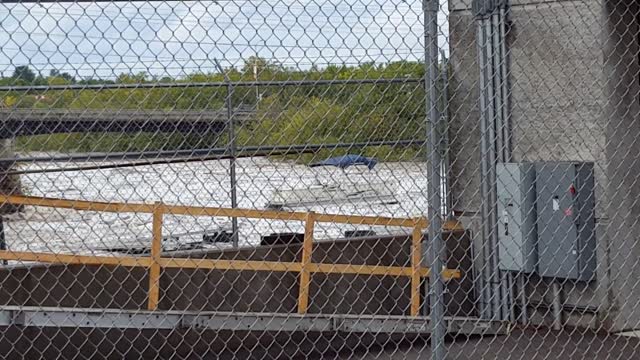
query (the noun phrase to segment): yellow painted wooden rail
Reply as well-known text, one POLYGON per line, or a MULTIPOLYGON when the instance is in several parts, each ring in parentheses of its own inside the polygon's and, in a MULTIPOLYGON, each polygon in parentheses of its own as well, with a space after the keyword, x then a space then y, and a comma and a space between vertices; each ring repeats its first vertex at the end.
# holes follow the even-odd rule
MULTIPOLYGON (((298 312, 303 315, 308 309, 311 273, 345 274, 410 277, 411 281, 411 316, 418 316, 420 305, 420 278, 429 276, 429 268, 421 266, 421 243, 423 230, 428 227, 428 221, 423 218, 397 218, 373 216, 346 215, 248 209, 170 205, 159 203, 152 204, 140 203, 115 203, 36 197, 0 195, 0 203, 91 211, 120 213, 124 212, 149 213, 153 215, 151 252, 149 257, 135 256, 98 256, 43 253, 0 250, 0 260, 27 261, 50 263, 94 265, 107 265, 133 267, 147 267, 149 271, 148 310, 156 310, 159 302, 160 286, 159 281, 162 268, 181 268, 250 271, 299 272, 300 276, 298 303, 298 312), (255 218, 260 219, 304 221, 305 227, 301 262, 291 262, 211 259, 169 258, 162 257, 162 228, 164 214, 178 215, 255 218), (318 222, 407 227, 413 228, 411 247, 411 267, 368 265, 312 263, 312 258, 314 225, 318 222)), ((460 271, 453 269, 443 269, 442 274, 445 279, 460 278, 460 271)), ((458 222, 449 221, 444 224, 444 230, 458 230, 463 229, 458 222)))

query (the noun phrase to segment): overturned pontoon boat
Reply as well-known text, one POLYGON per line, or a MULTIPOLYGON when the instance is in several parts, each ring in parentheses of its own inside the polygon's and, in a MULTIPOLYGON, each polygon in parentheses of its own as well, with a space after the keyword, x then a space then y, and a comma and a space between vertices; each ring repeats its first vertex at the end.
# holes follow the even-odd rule
POLYGON ((364 171, 346 172, 346 168, 358 165, 366 166, 370 172, 378 162, 374 159, 356 155, 346 155, 327 159, 321 162, 310 164, 310 168, 323 167, 336 167, 342 169, 346 181, 333 181, 326 183, 319 181, 316 173, 317 185, 296 189, 276 190, 267 205, 268 208, 293 208, 298 207, 349 202, 376 201, 387 203, 393 203, 397 202, 394 190, 394 182, 371 182, 371 176, 366 176, 364 171))

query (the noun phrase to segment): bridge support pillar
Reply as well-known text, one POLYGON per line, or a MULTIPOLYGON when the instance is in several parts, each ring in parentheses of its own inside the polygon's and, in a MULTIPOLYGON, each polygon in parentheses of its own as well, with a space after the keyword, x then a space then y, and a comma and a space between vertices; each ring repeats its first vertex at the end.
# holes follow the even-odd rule
MULTIPOLYGON (((0 194, 21 195, 22 193, 22 187, 19 175, 15 174, 8 174, 8 172, 15 168, 13 163, 6 163, 0 162, 0 194)), ((15 158, 15 139, 0 139, 0 158, 15 158)), ((0 215, 4 214, 13 213, 20 210, 22 206, 18 206, 10 204, 0 204, 0 215)))

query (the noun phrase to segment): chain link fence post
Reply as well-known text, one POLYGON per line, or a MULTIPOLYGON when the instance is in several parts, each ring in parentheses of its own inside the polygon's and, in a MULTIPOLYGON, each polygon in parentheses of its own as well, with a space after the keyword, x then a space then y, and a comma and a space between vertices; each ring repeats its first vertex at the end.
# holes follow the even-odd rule
MULTIPOLYGON (((223 74, 224 80, 227 84, 225 101, 228 131, 227 148, 229 152, 229 164, 230 186, 231 208, 237 208, 237 186, 236 163, 236 135, 234 119, 233 98, 233 85, 226 71, 222 67, 220 63, 217 59, 214 59, 215 64, 219 72, 223 74)), ((238 247, 239 243, 238 224, 238 219, 234 216, 232 219, 232 242, 234 247, 238 247)))
POLYGON ((428 204, 427 211, 429 223, 428 236, 431 252, 427 258, 431 259, 431 271, 427 294, 430 294, 430 314, 432 327, 431 348, 433 360, 444 360, 446 353, 445 342, 446 328, 444 296, 444 282, 442 276, 444 252, 445 248, 442 230, 442 220, 441 179, 442 175, 441 120, 439 109, 439 92, 437 87, 439 71, 438 66, 438 16, 439 4, 437 0, 423 0, 425 35, 425 89, 426 95, 427 144, 426 148, 428 160, 427 165, 428 204))

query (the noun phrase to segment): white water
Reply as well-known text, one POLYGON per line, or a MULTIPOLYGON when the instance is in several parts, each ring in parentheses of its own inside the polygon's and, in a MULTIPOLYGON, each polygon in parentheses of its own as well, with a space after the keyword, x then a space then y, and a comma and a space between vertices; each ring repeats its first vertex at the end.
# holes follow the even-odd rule
MULTIPOLYGON (((21 176, 25 192, 29 195, 89 200, 123 202, 148 202, 162 201, 169 204, 230 207, 229 160, 213 161, 85 171, 32 174, 21 176)), ((322 205, 305 208, 320 213, 329 213, 413 217, 426 213, 426 165, 422 163, 381 163, 374 169, 358 175, 333 168, 309 168, 303 165, 260 158, 244 158, 237 161, 237 190, 239 207, 263 209, 275 188, 298 188, 326 181, 351 182, 368 181, 389 183, 399 202, 395 204, 385 204, 379 201, 322 205)), ((111 247, 145 246, 149 244, 151 232, 151 215, 128 213, 122 214, 79 211, 61 209, 28 207, 24 213, 7 216, 5 221, 7 242, 10 250, 82 253, 102 253, 103 249, 111 247)), ((180 242, 200 241, 202 232, 215 230, 221 227, 230 229, 230 220, 225 218, 166 216, 163 230, 164 235, 196 233, 190 236, 180 235, 180 242)), ((240 243, 245 245, 259 243, 260 236, 275 232, 303 232, 302 223, 293 221, 289 222, 239 218, 240 243)), ((347 229, 367 229, 371 227, 329 224, 317 224, 315 238, 339 237, 347 229)), ((390 228, 374 228, 377 233, 394 232, 408 233, 408 229, 390 228)), ((22 167, 28 169, 61 166, 58 164, 41 164, 22 167)), ((68 166, 83 165, 69 162, 68 166)))

